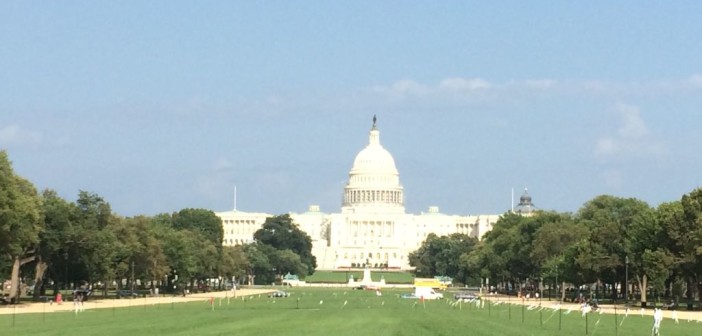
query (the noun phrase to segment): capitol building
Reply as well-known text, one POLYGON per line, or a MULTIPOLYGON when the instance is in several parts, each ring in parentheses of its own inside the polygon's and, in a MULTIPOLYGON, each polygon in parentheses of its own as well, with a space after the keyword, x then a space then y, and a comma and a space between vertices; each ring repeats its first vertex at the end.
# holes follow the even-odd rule
MULTIPOLYGON (((404 270, 413 268, 409 265, 408 255, 419 248, 427 236, 432 233, 441 236, 457 233, 462 233, 479 239, 490 230, 501 215, 475 215, 467 216, 442 214, 437 206, 429 206, 427 211, 419 214, 406 213, 404 203, 404 192, 393 156, 381 144, 375 116, 370 130, 368 145, 357 154, 350 171, 348 181, 343 190, 340 213, 323 213, 317 205, 311 205, 306 213, 289 213, 295 223, 312 238, 313 246, 312 252, 317 260, 317 269, 330 270, 352 267, 379 267, 404 270)), ((222 220, 224 229, 223 244, 229 246, 252 243, 254 234, 271 214, 246 212, 233 210, 216 213, 222 220)), ((533 205, 526 192, 519 201, 530 211, 533 205)))

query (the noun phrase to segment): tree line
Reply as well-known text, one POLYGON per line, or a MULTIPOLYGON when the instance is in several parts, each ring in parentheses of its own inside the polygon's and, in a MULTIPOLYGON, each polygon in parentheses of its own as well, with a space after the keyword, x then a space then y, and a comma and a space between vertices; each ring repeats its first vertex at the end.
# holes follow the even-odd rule
POLYGON ((280 275, 289 272, 303 276, 312 274, 317 264, 311 253, 311 238, 298 228, 287 214, 268 218, 261 229, 255 233, 255 243, 239 246, 222 246, 223 232, 222 220, 211 210, 187 208, 170 214, 166 213, 153 216, 124 217, 114 213, 106 200, 95 193, 80 191, 75 202, 65 200, 52 190, 37 191, 31 182, 14 173, 6 152, 0 150, 0 279, 10 278, 10 286, 6 300, 17 303, 22 288, 31 283, 34 287, 33 295, 37 298, 47 292, 83 285, 95 286, 105 294, 112 286, 134 288, 135 282, 164 290, 192 289, 206 279, 238 279, 252 283, 271 283, 280 275))
POLYGON ((416 272, 421 276, 447 275, 467 284, 496 286, 503 289, 527 290, 546 286, 560 288, 561 299, 566 299, 565 287, 579 288, 586 285, 615 300, 633 299, 635 292, 642 306, 646 306, 650 294, 687 302, 691 310, 696 297, 702 307, 702 208, 702 189, 696 189, 676 201, 664 203, 655 208, 638 199, 601 195, 587 202, 575 213, 563 213, 540 211, 529 217, 506 212, 480 240, 461 234, 439 237, 430 234, 420 248, 410 255, 410 264, 416 267, 416 272))

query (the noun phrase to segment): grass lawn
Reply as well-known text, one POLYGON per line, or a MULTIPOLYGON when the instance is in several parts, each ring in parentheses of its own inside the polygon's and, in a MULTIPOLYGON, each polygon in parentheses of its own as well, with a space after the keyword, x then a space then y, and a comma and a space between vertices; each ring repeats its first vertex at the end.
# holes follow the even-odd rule
MULTIPOLYGON (((348 275, 353 275, 355 280, 358 281, 362 280, 363 275, 363 271, 315 271, 315 273, 306 277, 305 281, 309 283, 348 283, 348 275)), ((371 271, 371 279, 376 282, 380 281, 382 276, 384 278, 387 284, 412 284, 414 280, 413 274, 406 272, 378 271, 371 271)))
MULTIPOLYGON (((486 305, 481 309, 474 304, 453 304, 452 300, 428 301, 423 303, 412 299, 402 299, 398 296, 405 291, 383 291, 381 298, 371 291, 357 291, 327 288, 323 289, 295 288, 287 298, 269 298, 265 295, 235 300, 214 300, 214 311, 207 301, 176 304, 148 305, 136 305, 129 308, 88 310, 80 314, 67 313, 0 315, 0 335, 170 335, 396 335, 586 335, 586 320, 577 312, 530 309, 508 304, 486 305)), ((592 313, 587 317, 587 335, 651 335, 652 316, 629 315, 622 323, 623 316, 618 314, 616 322, 614 315, 592 313)), ((702 331, 702 324, 682 320, 679 325, 667 318, 661 325, 661 334, 665 336, 684 335, 699 335, 702 331)))

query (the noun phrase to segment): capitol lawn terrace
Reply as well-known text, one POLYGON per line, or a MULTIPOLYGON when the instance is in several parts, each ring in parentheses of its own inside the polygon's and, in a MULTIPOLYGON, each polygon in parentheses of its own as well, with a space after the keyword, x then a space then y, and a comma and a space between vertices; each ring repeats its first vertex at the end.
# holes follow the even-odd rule
MULTIPOLYGON (((409 290, 383 290, 380 297, 373 291, 354 291, 347 288, 291 288, 289 297, 271 298, 264 294, 241 298, 215 298, 211 304, 209 299, 180 304, 140 304, 140 300, 134 299, 134 305, 127 308, 90 309, 76 314, 72 312, 0 315, 1 335, 189 335, 650 335, 653 317, 632 312, 628 316, 609 314, 590 313, 584 318, 578 310, 554 309, 555 301, 542 300, 542 307, 519 305, 504 301, 486 301, 484 305, 467 302, 455 302, 448 291, 444 300, 424 301, 400 297, 409 290)), ((701 334, 702 322, 682 320, 677 324, 670 319, 664 319, 660 334, 668 336, 701 334)))
MULTIPOLYGON (((313 274, 303 279, 308 283, 332 283, 339 284, 348 283, 349 276, 353 276, 356 281, 360 281, 363 277, 363 270, 335 271, 328 271, 318 270, 313 274)), ((379 282, 381 278, 385 280, 386 284, 413 284, 414 276, 408 272, 386 271, 374 271, 371 274, 372 281, 379 282)))

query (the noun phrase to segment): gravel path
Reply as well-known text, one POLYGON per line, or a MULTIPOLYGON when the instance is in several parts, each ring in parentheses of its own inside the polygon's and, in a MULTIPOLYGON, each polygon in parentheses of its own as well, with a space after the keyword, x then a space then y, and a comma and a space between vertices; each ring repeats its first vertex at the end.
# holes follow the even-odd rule
MULTIPOLYGON (((485 298, 495 303, 499 302, 504 303, 517 304, 530 306, 534 308, 541 306, 545 309, 558 309, 559 306, 557 301, 552 301, 544 300, 540 301, 535 299, 527 300, 519 299, 514 297, 494 296, 489 296, 485 298)), ((630 315, 649 316, 653 316, 653 309, 648 309, 632 308, 627 312, 623 305, 600 305, 600 309, 596 313, 614 314, 615 312, 619 315, 630 315)), ((694 321, 698 323, 702 323, 702 312, 699 311, 663 310, 663 317, 673 319, 676 317, 680 320, 689 321, 694 321)), ((566 311, 570 310, 574 313, 581 313, 581 305, 573 303, 561 303, 560 308, 566 311)))
MULTIPOLYGON (((236 292, 228 291, 191 294, 185 297, 181 296, 168 296, 150 297, 130 299, 91 299, 83 303, 85 309, 94 309, 118 307, 125 307, 187 302, 208 300, 211 298, 219 298, 236 297, 255 295, 268 293, 276 290, 273 289, 238 289, 236 292)), ((74 304, 71 300, 60 305, 55 303, 25 303, 18 305, 9 305, 0 307, 0 314, 58 312, 74 311, 74 304)))

